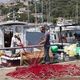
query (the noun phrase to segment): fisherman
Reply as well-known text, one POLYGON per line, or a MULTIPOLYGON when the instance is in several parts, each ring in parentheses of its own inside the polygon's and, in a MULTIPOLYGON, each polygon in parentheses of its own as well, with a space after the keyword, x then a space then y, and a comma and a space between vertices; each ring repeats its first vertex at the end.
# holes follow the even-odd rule
POLYGON ((41 26, 40 29, 43 34, 44 32, 43 40, 38 44, 43 44, 44 46, 44 63, 48 64, 49 63, 50 63, 49 51, 50 45, 50 34, 49 30, 47 26, 41 26))
MULTIPOLYGON (((21 45, 21 40, 19 34, 20 33, 15 33, 12 38, 11 41, 11 47, 17 47, 21 45)), ((12 49, 12 54, 13 56, 16 52, 16 49, 12 49)))

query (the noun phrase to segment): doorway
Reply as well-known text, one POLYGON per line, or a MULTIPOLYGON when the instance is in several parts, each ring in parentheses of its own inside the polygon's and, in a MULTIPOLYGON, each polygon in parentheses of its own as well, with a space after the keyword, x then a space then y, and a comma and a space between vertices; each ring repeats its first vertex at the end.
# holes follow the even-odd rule
POLYGON ((4 31, 4 47, 10 47, 11 43, 12 35, 13 37, 13 32, 11 31, 4 31))

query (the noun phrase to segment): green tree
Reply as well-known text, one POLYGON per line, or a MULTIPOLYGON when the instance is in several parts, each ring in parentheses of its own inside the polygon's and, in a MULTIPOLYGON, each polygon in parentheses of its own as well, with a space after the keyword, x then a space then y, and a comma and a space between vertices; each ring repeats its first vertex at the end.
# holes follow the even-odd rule
POLYGON ((28 19, 28 17, 26 13, 21 13, 23 14, 18 14, 17 20, 22 21, 27 21, 28 19))

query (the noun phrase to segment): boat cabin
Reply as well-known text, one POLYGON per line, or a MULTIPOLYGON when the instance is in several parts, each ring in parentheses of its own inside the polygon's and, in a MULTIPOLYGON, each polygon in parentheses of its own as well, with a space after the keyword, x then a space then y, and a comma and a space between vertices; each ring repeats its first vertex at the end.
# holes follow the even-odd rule
POLYGON ((67 43, 75 43, 75 38, 74 34, 76 33, 80 33, 80 26, 65 26, 67 27, 63 26, 62 26, 60 31, 60 27, 57 27, 53 28, 53 33, 52 31, 53 39, 53 43, 62 43, 60 42, 67 43))
MULTIPOLYGON (((41 35, 41 34, 38 28, 33 25, 34 24, 29 24, 26 22, 12 21, 8 21, 6 22, 1 22, 0 25, 0 48, 9 47, 10 47, 11 43, 11 39, 12 37, 15 33, 19 33, 21 38, 22 42, 24 45, 25 47, 28 43, 29 44, 31 43, 28 41, 32 41, 31 39, 33 39, 33 41, 34 42, 37 42, 35 41, 34 40, 37 40, 33 38, 35 37, 37 38, 38 41, 39 39, 39 35, 41 35), (35 33, 32 33, 33 32, 35 33), (36 33, 37 33, 37 34, 36 35, 36 33), (32 37, 29 37, 30 36, 32 37), (36 37, 36 36, 37 36, 38 37, 36 37)), ((32 43, 32 44, 33 44, 34 43, 32 43)), ((36 44, 37 43, 35 43, 35 44, 36 44)))

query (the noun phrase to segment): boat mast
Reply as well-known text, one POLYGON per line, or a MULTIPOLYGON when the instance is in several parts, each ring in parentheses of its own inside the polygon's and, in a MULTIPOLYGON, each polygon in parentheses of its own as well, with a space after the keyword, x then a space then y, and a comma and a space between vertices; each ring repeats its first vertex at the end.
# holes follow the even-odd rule
POLYGON ((76 2, 76 12, 75 12, 76 24, 78 24, 78 0, 76 2))
POLYGON ((28 23, 30 21, 29 18, 30 17, 29 14, 29 0, 27 5, 28 15, 28 23))
POLYGON ((49 4, 48 3, 49 7, 49 11, 48 16, 48 22, 50 22, 50 16, 51 12, 50 14, 51 9, 50 8, 51 8, 50 3, 52 1, 48 0, 49 4))
POLYGON ((43 0, 41 2, 41 3, 42 15, 42 24, 43 22, 43 0))
POLYGON ((36 5, 37 1, 37 0, 34 1, 35 7, 35 29, 36 31, 37 21, 37 3, 36 5))
POLYGON ((15 11, 13 9, 13 20, 16 21, 15 11))

